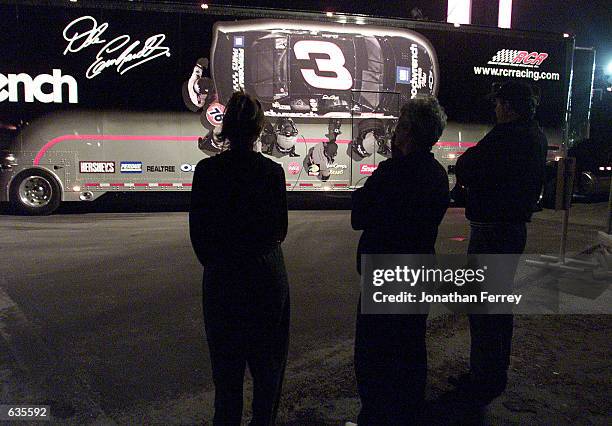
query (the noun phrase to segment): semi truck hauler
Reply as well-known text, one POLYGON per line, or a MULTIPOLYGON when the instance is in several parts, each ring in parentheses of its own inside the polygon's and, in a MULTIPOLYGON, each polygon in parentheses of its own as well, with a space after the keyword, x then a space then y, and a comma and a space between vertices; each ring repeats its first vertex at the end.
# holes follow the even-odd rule
POLYGON ((345 15, 211 6, 207 9, 152 2, 137 6, 129 2, 90 2, 84 4, 50 0, 43 6, 33 6, 30 1, 0 0, 0 130, 0 200, 27 214, 49 214, 63 201, 91 201, 106 193, 122 191, 190 191, 194 167, 200 160, 226 150, 228 144, 219 138, 225 104, 234 91, 242 89, 258 97, 265 109, 266 125, 255 148, 284 167, 288 191, 350 191, 360 186, 391 153, 390 142, 402 103, 419 95, 436 95, 448 114, 448 127, 433 150, 435 157, 449 170, 449 186, 454 184, 453 167, 457 157, 486 133, 493 123, 493 110, 485 99, 493 84, 512 79, 530 82, 541 96, 538 117, 553 146, 563 147, 569 92, 573 40, 562 35, 418 21, 345 15))

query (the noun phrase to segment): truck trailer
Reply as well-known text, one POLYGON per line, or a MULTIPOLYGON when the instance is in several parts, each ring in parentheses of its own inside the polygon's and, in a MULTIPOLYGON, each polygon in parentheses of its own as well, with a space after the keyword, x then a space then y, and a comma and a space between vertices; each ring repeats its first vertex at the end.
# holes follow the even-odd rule
POLYGON ((487 97, 494 85, 515 79, 531 84, 539 98, 538 119, 548 137, 551 160, 562 154, 569 135, 568 122, 574 40, 567 35, 323 12, 303 12, 210 5, 206 10, 196 5, 156 2, 102 1, 72 2, 50 0, 43 2, 0 0, 0 155, 0 202, 10 202, 15 209, 26 214, 50 214, 64 201, 91 201, 109 192, 190 191, 193 172, 198 161, 229 148, 219 137, 226 102, 234 91, 243 90, 259 98, 265 110, 266 124, 255 148, 284 167, 288 191, 350 191, 363 185, 380 163, 391 156, 390 141, 403 103, 420 95, 436 95, 448 116, 448 125, 432 152, 449 172, 449 185, 453 187, 455 160, 490 130, 495 114, 487 97))

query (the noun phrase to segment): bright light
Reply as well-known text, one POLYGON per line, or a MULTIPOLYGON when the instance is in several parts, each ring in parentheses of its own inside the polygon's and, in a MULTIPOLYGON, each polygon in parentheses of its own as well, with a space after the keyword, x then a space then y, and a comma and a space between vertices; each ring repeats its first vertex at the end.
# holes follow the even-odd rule
POLYGON ((202 5, 201 3, 201 8, 205 10, 209 8, 208 4, 204 3, 202 5))
POLYGON ((329 17, 333 17, 333 12, 326 12, 326 16, 329 17))
POLYGON ((471 24, 471 0, 448 0, 447 19, 447 23, 462 24, 471 24))
POLYGON ((570 36, 570 34, 566 33, 564 33, 563 36, 565 38, 569 38, 570 36))
POLYGON ((512 4, 512 0, 499 0, 498 28, 511 28, 512 4))
POLYGON ((79 192, 81 189, 81 187, 79 186, 75 186, 72 188, 74 192, 79 192))
POLYGON ((458 23, 454 23, 454 27, 455 27, 459 28, 460 26, 460 24, 458 23))
POLYGON ((607 65, 605 69, 605 73, 608 75, 612 75, 612 61, 610 61, 607 65))

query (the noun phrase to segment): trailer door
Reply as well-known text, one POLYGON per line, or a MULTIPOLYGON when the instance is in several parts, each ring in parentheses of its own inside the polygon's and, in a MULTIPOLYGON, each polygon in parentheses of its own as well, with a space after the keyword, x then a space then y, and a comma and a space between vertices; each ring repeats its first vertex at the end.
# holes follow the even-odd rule
POLYGON ((359 90, 353 90, 351 98, 351 142, 348 149, 351 160, 351 187, 356 188, 363 186, 366 180, 376 169, 379 163, 391 157, 391 140, 400 111, 400 92, 359 90), (365 100, 376 99, 388 106, 384 112, 378 113, 368 112, 368 108, 364 107, 365 100))

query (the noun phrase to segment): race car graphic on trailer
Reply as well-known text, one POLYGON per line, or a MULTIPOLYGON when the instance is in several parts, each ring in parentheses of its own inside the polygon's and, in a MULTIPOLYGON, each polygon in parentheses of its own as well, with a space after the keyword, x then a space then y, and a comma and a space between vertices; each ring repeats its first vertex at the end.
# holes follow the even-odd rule
POLYGON ((421 35, 409 30, 369 26, 340 25, 291 20, 249 20, 236 22, 219 22, 215 24, 211 58, 212 76, 219 99, 226 99, 235 91, 241 89, 253 94, 262 102, 267 116, 312 117, 348 117, 352 115, 396 118, 398 97, 400 104, 420 94, 437 94, 439 74, 435 51, 429 41, 421 35))

